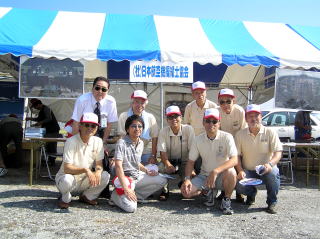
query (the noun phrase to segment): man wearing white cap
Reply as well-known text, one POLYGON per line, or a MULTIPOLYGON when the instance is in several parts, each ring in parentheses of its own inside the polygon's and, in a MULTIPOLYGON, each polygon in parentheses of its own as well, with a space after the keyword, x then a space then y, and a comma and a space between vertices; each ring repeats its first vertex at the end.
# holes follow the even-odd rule
MULTIPOLYGON (((222 200, 220 207, 224 214, 228 215, 233 214, 230 198, 236 184, 236 172, 233 166, 237 165, 237 150, 232 135, 226 132, 219 130, 220 124, 220 117, 218 109, 206 109, 203 118, 203 124, 205 129, 205 133, 196 136, 195 140, 191 147, 189 154, 189 159, 186 166, 185 175, 185 180, 181 188, 181 191, 184 197, 189 198, 200 195, 203 188, 213 190, 212 195, 216 195, 218 189, 225 191, 225 196, 222 200), (200 155, 202 159, 201 173, 191 180, 191 175, 195 161, 200 155)), ((213 206, 214 201, 212 201, 210 206, 213 206)))
POLYGON ((84 113, 82 117, 80 118, 79 133, 67 139, 64 149, 63 162, 58 173, 57 174, 55 179, 57 188, 61 194, 61 197, 58 203, 58 206, 63 209, 67 209, 71 201, 72 193, 80 193, 80 201, 93 205, 97 205, 97 201, 95 200, 107 185, 109 181, 110 176, 107 172, 103 171, 102 162, 104 155, 103 143, 101 139, 95 136, 94 136, 99 126, 97 114, 92 113, 84 113))
POLYGON ((141 163, 145 165, 149 163, 156 163, 157 148, 157 144, 159 129, 155 118, 152 114, 145 111, 145 108, 148 103, 147 94, 142 90, 136 90, 132 93, 131 98, 132 100, 130 109, 126 112, 122 112, 119 117, 118 126, 118 133, 122 136, 126 136, 125 123, 127 118, 132 115, 136 115, 141 116, 144 121, 145 126, 143 131, 141 135, 141 139, 143 140, 144 144, 144 148, 141 160, 141 163))
MULTIPOLYGON (((260 106, 253 104, 247 106, 246 111, 246 120, 248 124, 248 128, 240 130, 236 135, 235 138, 239 156, 238 164, 236 167, 238 174, 238 179, 240 180, 246 178, 256 178, 261 179, 266 186, 267 192, 267 212, 272 214, 276 213, 277 194, 278 194, 280 183, 279 169, 276 167, 281 157, 282 151, 282 145, 276 132, 269 128, 263 126, 261 122, 262 118, 260 106), (262 165, 263 170, 258 174, 256 171, 256 166, 262 165)), ((246 204, 250 205, 254 204, 257 191, 256 186, 244 186, 238 183, 237 188, 237 192, 247 195, 246 204)))
MULTIPOLYGON (((164 168, 164 172, 169 174, 174 173, 178 170, 180 176, 182 181, 184 179, 185 167, 188 160, 188 154, 194 139, 194 132, 193 128, 189 125, 181 124, 182 120, 181 112, 178 106, 169 106, 166 110, 166 114, 168 126, 160 130, 157 149, 160 153, 161 161, 160 168, 164 168)), ((169 195, 169 189, 166 189, 160 196, 160 200, 166 200, 169 195)))
POLYGON ((197 81, 192 84, 192 95, 194 99, 194 100, 187 105, 185 109, 184 117, 184 121, 186 124, 190 124, 193 128, 196 136, 204 132, 205 132, 205 130, 202 123, 203 115, 206 109, 213 108, 217 108, 217 105, 213 102, 207 99, 206 98, 206 88, 205 83, 201 82, 202 81, 197 81))
MULTIPOLYGON (((233 135, 233 138, 237 132, 242 129, 246 128, 247 126, 245 119, 245 112, 243 108, 235 103, 235 96, 233 90, 226 88, 220 90, 218 96, 219 110, 221 119, 220 122, 220 129, 233 135)), ((236 198, 238 202, 244 202, 244 198, 243 195, 237 193, 236 198)), ((218 199, 222 199, 224 195, 223 191, 218 198, 218 199)))
POLYGON ((116 102, 112 96, 108 95, 108 91, 110 87, 110 81, 104 77, 96 77, 93 83, 92 91, 84 94, 79 97, 76 101, 74 106, 74 110, 71 119, 74 120, 72 127, 72 134, 75 135, 79 130, 79 121, 81 117, 84 113, 91 112, 97 114, 100 126, 97 132, 98 136, 102 138, 105 143, 109 136, 112 125, 112 123, 118 121, 116 102))

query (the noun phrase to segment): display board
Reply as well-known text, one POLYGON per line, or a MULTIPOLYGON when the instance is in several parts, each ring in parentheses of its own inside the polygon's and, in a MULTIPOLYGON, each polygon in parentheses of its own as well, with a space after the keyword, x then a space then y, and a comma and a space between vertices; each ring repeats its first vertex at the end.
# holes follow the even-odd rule
POLYGON ((275 107, 297 109, 320 110, 320 72, 283 69, 277 69, 276 74, 275 100, 275 107))
POLYGON ((34 58, 30 59, 25 57, 20 59, 20 75, 19 80, 20 84, 19 95, 20 97, 43 98, 54 98, 69 99, 76 98, 83 94, 84 66, 81 62, 69 59, 59 60, 55 58, 48 59, 34 58))

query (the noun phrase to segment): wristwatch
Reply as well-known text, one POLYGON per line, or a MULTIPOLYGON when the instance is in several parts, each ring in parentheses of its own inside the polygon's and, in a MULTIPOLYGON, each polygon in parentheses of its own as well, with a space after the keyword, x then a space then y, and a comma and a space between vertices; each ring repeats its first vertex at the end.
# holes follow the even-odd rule
POLYGON ((185 176, 184 181, 189 180, 191 180, 191 177, 189 176, 185 176))
POLYGON ((274 165, 270 162, 268 163, 271 167, 272 169, 274 165))

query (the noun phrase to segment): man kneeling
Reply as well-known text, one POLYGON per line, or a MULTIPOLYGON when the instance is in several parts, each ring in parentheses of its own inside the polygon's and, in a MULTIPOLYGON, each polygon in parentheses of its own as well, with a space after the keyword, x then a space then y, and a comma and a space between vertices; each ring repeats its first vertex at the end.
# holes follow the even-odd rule
POLYGON ((61 195, 58 206, 63 209, 67 209, 71 201, 72 193, 80 193, 80 201, 93 205, 97 205, 97 201, 95 200, 107 185, 109 181, 110 175, 105 171, 103 171, 102 160, 104 157, 104 152, 103 143, 101 139, 95 136, 94 136, 97 130, 99 124, 97 115, 93 113, 84 113, 80 120, 79 133, 68 139, 65 144, 63 158, 63 162, 56 177, 56 185, 61 195))
POLYGON ((214 206, 214 201, 213 201, 218 189, 225 191, 225 196, 222 200, 220 207, 224 214, 230 215, 233 214, 230 198, 236 184, 236 172, 234 167, 237 163, 237 150, 232 135, 223 131, 219 131, 220 123, 220 117, 218 109, 206 109, 203 120, 203 124, 206 132, 196 137, 191 147, 189 155, 189 159, 186 166, 184 183, 181 188, 182 195, 186 198, 190 198, 201 194, 202 189, 212 190, 210 199, 206 202, 207 206, 214 206), (200 155, 202 159, 201 173, 191 180, 191 176, 195 161, 200 155))

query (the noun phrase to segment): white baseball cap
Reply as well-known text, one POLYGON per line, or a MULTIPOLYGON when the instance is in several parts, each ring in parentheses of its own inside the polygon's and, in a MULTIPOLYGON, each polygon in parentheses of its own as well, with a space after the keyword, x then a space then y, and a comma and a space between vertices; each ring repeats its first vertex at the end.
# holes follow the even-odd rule
POLYGON ((192 91, 197 89, 201 89, 206 90, 206 87, 204 82, 198 81, 196 83, 195 81, 192 85, 192 91))
POLYGON ((218 109, 212 108, 207 109, 205 110, 204 119, 206 119, 212 117, 216 119, 216 120, 220 120, 220 114, 218 109))
POLYGON ((169 116, 173 114, 181 115, 181 112, 178 106, 169 106, 168 108, 167 106, 166 112, 166 116, 169 116))
POLYGON ((235 98, 235 96, 233 90, 226 88, 225 89, 221 89, 219 92, 218 97, 219 98, 222 96, 229 96, 233 98, 235 98))
POLYGON ((142 90, 136 90, 132 93, 131 98, 140 98, 146 100, 147 100, 147 93, 142 90))
POLYGON ((84 113, 81 118, 80 121, 80 123, 91 123, 95 124, 99 126, 98 120, 98 116, 94 113, 88 112, 89 113, 84 113))
POLYGON ((247 106, 246 109, 246 113, 255 112, 261 114, 261 110, 259 105, 253 104, 251 104, 247 106))

